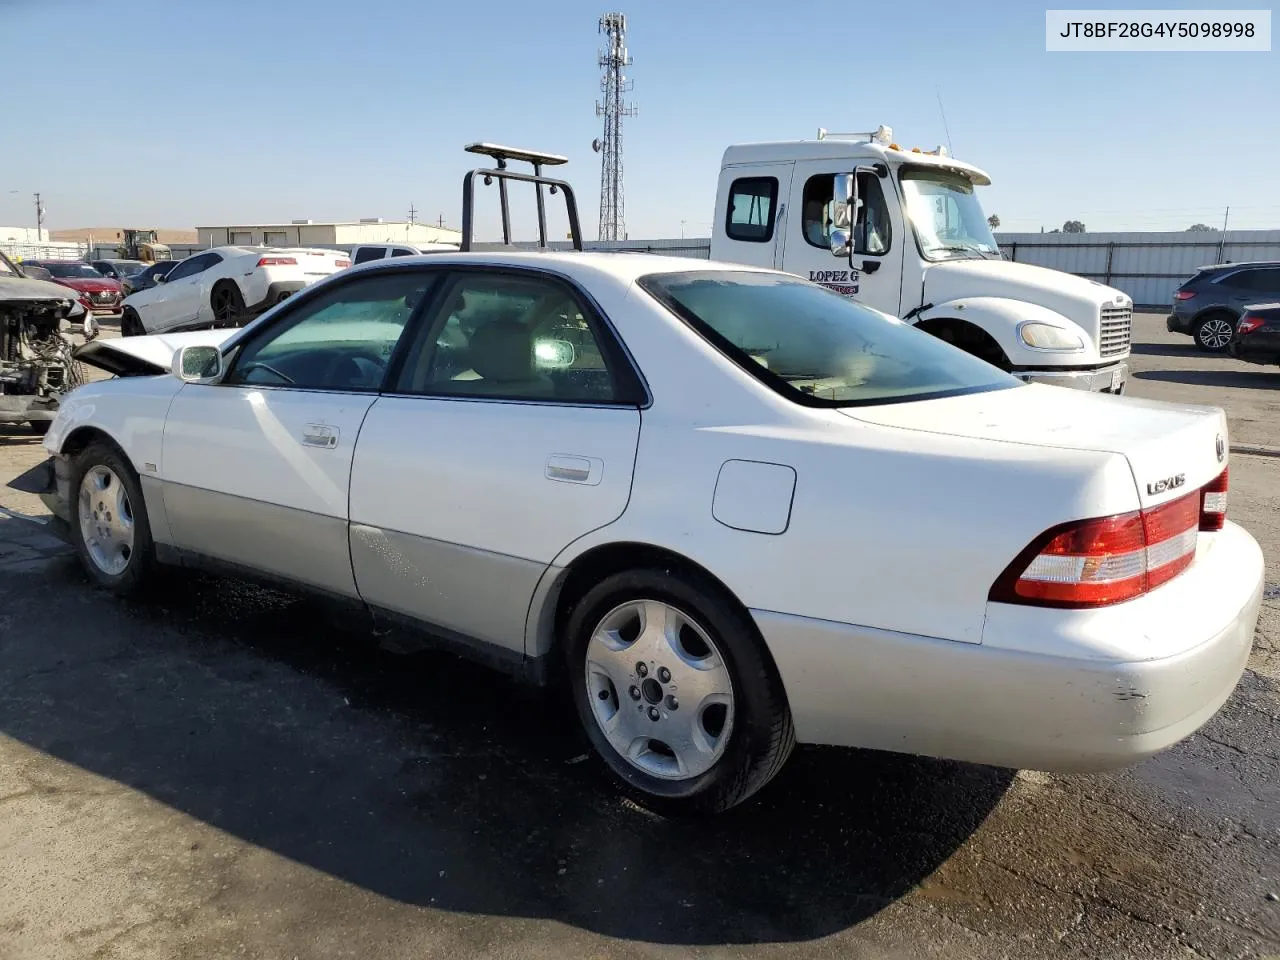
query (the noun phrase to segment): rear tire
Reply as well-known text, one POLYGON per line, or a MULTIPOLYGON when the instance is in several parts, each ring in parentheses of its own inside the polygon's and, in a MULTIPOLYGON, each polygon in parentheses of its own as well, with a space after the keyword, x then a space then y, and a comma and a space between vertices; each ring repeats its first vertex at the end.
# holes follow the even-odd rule
POLYGON ((754 624, 740 606, 716 587, 652 569, 635 569, 610 576, 590 590, 570 612, 563 646, 573 698, 587 738, 620 791, 641 806, 663 815, 702 815, 722 812, 746 800, 770 781, 783 766, 796 741, 783 687, 754 624))
POLYGON ((1216 312, 1207 315, 1198 321, 1193 332, 1193 337, 1198 348, 1204 352, 1219 353, 1225 351, 1235 334, 1235 318, 1226 312, 1216 312))
POLYGON ((27 422, 29 429, 32 434, 43 437, 49 430, 52 421, 46 420, 35 420, 27 422))
POLYGON ((139 316, 134 309, 127 307, 123 311, 121 322, 121 336, 139 336, 146 335, 139 316))
POLYGON ((245 304, 239 289, 233 281, 222 281, 213 288, 210 298, 215 327, 237 327, 245 320, 245 304))
POLYGON ((155 554, 145 503, 138 478, 127 458, 113 444, 99 441, 91 444, 75 457, 71 472, 71 539, 82 564, 93 583, 120 596, 137 595, 154 578, 155 554))

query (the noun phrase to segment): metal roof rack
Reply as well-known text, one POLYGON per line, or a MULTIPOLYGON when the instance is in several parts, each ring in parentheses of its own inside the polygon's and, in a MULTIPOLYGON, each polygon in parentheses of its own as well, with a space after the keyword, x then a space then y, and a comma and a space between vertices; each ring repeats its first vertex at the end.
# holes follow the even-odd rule
POLYGON ((465 146, 467 152, 492 157, 496 167, 472 169, 464 177, 461 251, 472 250, 474 222, 474 178, 479 174, 486 186, 498 181, 502 217, 503 243, 509 246, 512 241, 507 186, 508 180, 535 184, 540 248, 548 248, 546 219, 542 187, 547 187, 552 195, 563 191, 574 250, 581 251, 583 247, 575 195, 568 182, 542 176, 542 166, 559 166, 569 161, 563 156, 483 142, 465 146), (533 166, 533 175, 507 169, 508 161, 527 162, 533 166))

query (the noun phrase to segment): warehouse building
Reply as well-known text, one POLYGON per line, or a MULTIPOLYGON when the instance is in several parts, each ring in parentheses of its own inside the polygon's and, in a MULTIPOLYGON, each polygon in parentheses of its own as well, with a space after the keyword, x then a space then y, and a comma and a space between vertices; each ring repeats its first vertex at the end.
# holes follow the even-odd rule
POLYGON ((381 218, 369 218, 357 221, 335 222, 319 222, 308 219, 292 221, 286 224, 236 224, 224 226, 200 226, 196 228, 199 244, 204 248, 228 245, 261 246, 310 246, 348 249, 358 243, 406 243, 421 247, 436 243, 460 244, 462 232, 451 228, 417 223, 386 221, 381 218))

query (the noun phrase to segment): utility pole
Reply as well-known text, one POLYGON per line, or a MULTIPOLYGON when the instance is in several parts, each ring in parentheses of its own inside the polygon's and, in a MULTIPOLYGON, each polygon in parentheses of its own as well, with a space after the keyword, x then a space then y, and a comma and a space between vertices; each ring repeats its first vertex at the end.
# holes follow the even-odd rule
POLYGON ((36 211, 37 225, 37 243, 43 242, 43 235, 42 233, 45 211, 41 201, 41 194, 37 191, 34 195, 36 211))
POLYGON ((1229 217, 1229 205, 1225 208, 1224 219, 1217 260, 1221 264, 1223 261, 1226 239, 1226 234, 1229 217))
POLYGON ((631 89, 631 82, 624 77, 623 68, 633 63, 625 44, 626 18, 621 12, 610 12, 600 17, 597 31, 607 36, 608 49, 599 53, 598 64, 604 71, 600 84, 604 97, 596 102, 596 115, 604 117, 603 139, 593 141, 593 150, 602 154, 598 240, 626 239, 623 182, 622 118, 636 115, 635 107, 623 100, 623 94, 631 89))
POLYGON ((416 224, 417 210, 415 206, 411 203, 408 214, 408 221, 411 226, 416 224))
POLYGON ((444 225, 444 218, 442 212, 438 218, 437 226, 443 229, 444 225))

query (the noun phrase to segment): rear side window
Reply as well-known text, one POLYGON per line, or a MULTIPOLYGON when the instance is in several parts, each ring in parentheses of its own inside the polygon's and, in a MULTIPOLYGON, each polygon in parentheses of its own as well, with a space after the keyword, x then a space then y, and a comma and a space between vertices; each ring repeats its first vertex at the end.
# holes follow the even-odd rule
POLYGON ((372 247, 363 247, 358 249, 352 263, 357 264, 376 259, 383 258, 385 252, 382 248, 372 247))
POLYGON ((404 248, 394 248, 390 254, 392 257, 409 256, 415 255, 412 250, 404 248))
POLYGON ((1243 289, 1276 294, 1280 295, 1280 268, 1261 268, 1242 271, 1227 281, 1230 285, 1243 289))
POLYGON ((751 242, 766 242, 771 240, 775 223, 778 180, 771 177, 756 177, 735 180, 730 187, 725 227, 727 236, 735 240, 751 242))

